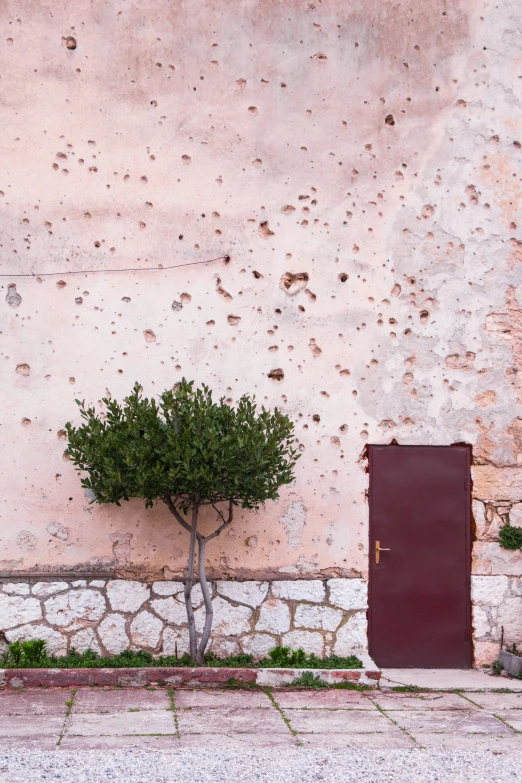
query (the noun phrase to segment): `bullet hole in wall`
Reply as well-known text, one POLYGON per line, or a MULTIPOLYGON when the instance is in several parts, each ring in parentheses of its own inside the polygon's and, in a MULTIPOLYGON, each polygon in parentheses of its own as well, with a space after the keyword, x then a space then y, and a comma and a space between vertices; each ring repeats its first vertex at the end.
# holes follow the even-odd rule
POLYGON ((259 272, 255 270, 252 272, 253 276, 257 279, 259 279, 263 278, 263 275, 259 272))
POLYGON ((295 273, 287 272, 280 278, 280 288, 286 292, 290 296, 294 296, 302 290, 305 289, 309 279, 309 274, 305 272, 295 273))
POLYGON ((259 224, 258 232, 263 238, 267 238, 274 235, 274 233, 269 227, 268 221, 264 221, 259 224))
POLYGON ((146 342, 155 342, 156 340, 156 336, 153 330, 148 329, 143 331, 143 335, 146 342))
POLYGON ((171 305, 171 309, 176 312, 181 311, 183 307, 183 305, 182 301, 173 300, 172 304, 171 305))
POLYGON ((316 344, 316 340, 313 338, 311 338, 309 343, 309 347, 314 357, 315 358, 319 357, 322 353, 322 349, 316 344))
POLYGON ((343 283, 347 281, 349 277, 347 273, 340 273, 338 276, 338 278, 341 283, 343 283))
POLYGON ((5 300, 10 307, 16 308, 20 305, 22 301, 22 297, 16 290, 16 284, 9 284, 7 290, 5 300))
POLYGON ((393 126, 395 125, 395 121, 393 116, 392 114, 388 114, 385 118, 384 123, 389 126, 393 126))
POLYGON ((67 36, 64 40, 67 49, 71 50, 75 50, 77 47, 77 43, 76 39, 72 36, 67 36))
POLYGON ((238 324, 241 320, 241 317, 233 315, 228 315, 227 320, 229 324, 234 326, 238 324))
POLYGON ((282 382, 284 378, 284 373, 282 369, 280 368, 275 368, 268 373, 268 378, 275 382, 282 382))
POLYGON ((25 363, 21 363, 16 366, 16 373, 20 374, 24 376, 29 376, 30 374, 30 367, 29 365, 25 363))

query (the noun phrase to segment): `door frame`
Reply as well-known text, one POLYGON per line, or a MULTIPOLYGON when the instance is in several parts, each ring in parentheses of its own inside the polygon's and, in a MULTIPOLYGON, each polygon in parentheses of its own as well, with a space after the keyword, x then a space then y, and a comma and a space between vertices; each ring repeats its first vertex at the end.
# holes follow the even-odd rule
POLYGON ((471 590, 472 541, 475 537, 471 527, 474 523, 472 511, 472 481, 471 477, 472 455, 472 446, 464 443, 458 443, 447 445, 439 445, 415 444, 401 445, 397 443, 390 444, 368 444, 368 462, 369 484, 368 494, 369 516, 368 605, 367 623, 368 633, 368 648, 370 656, 372 656, 372 636, 373 624, 372 620, 373 562, 373 548, 372 543, 375 539, 373 532, 373 515, 372 511, 373 485, 373 446, 383 447, 390 446, 403 449, 414 448, 432 448, 447 449, 455 446, 466 447, 469 451, 469 467, 466 477, 465 487, 467 494, 467 499, 465 509, 466 518, 465 523, 465 545, 467 553, 465 575, 465 589, 467 597, 467 603, 466 622, 463 631, 465 635, 466 647, 467 668, 472 669, 474 659, 471 590))

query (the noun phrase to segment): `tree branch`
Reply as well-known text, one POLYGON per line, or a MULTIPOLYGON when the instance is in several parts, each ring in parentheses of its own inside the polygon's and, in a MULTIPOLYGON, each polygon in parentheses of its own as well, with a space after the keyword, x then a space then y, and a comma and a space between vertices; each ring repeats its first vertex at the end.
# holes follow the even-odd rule
POLYGON ((191 535, 190 540, 187 575, 185 582, 184 596, 188 621, 190 652, 191 659, 195 661, 197 654, 197 639, 194 614, 191 595, 194 571, 195 545, 197 536, 198 510, 197 497, 192 509, 192 524, 190 528, 191 535))
POLYGON ((196 661, 200 666, 204 666, 204 658, 205 650, 209 640, 212 626, 213 614, 212 600, 207 581, 205 571, 205 551, 206 539, 198 533, 197 535, 198 541, 198 565, 199 581, 204 600, 205 610, 205 619, 204 628, 197 651, 196 657, 196 661))
POLYGON ((181 526, 189 532, 191 532, 191 527, 179 512, 174 503, 170 495, 166 493, 162 498, 163 502, 165 502, 169 509, 181 526))
POLYGON ((233 500, 231 497, 229 500, 229 511, 227 519, 224 518, 223 514, 219 511, 213 503, 212 505, 218 514, 222 521, 222 524, 218 528, 218 529, 211 534, 205 537, 205 542, 207 542, 218 536, 232 521, 233 517, 233 500))

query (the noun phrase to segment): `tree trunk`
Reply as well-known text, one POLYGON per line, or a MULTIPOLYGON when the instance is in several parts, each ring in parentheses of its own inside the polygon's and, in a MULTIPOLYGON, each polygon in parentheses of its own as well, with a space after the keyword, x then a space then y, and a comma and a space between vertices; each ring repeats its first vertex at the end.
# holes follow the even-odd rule
POLYGON ((188 621, 188 625, 190 648, 190 658, 195 661, 197 657, 197 640, 194 613, 191 598, 192 587, 194 571, 195 553, 195 546, 197 534, 198 510, 198 504, 194 503, 192 510, 192 522, 190 532, 190 539, 187 574, 185 584, 184 596, 188 621))
POLYGON ((204 655, 211 631, 213 619, 213 610, 211 596, 206 578, 205 569, 205 551, 206 539, 200 534, 198 534, 198 568, 199 580, 202 591, 205 607, 205 621, 204 628, 197 651, 196 660, 198 665, 204 666, 204 655))

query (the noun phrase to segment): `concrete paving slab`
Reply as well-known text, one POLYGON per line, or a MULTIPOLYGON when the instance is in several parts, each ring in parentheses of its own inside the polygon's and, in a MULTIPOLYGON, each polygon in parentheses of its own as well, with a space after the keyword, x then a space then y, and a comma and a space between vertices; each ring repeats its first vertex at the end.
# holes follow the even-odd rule
POLYGON ((141 688, 114 689, 110 688, 79 688, 75 695, 73 713, 90 713, 97 712, 101 713, 118 712, 124 712, 130 710, 157 710, 168 709, 171 705, 168 689, 148 690, 141 688))
POLYGON ((273 691, 274 700, 283 708, 331 709, 355 709, 372 710, 376 709, 374 703, 363 693, 355 691, 349 691, 337 690, 327 691, 321 690, 315 691, 311 690, 299 691, 273 691))
POLYGON ((298 738, 304 748, 322 749, 326 751, 354 748, 373 750, 410 749, 418 747, 414 740, 402 731, 386 733, 334 734, 299 734, 298 738))
POLYGON ((66 702, 72 698, 72 691, 59 689, 61 690, 46 690, 15 692, 11 691, 5 692, 0 692, 0 716, 13 715, 65 715, 68 708, 66 702))
POLYGON ((370 696, 368 700, 378 705, 385 710, 434 710, 461 709, 468 710, 473 709, 473 705, 464 698, 457 694, 449 693, 424 693, 420 694, 388 693, 376 693, 370 696))
POLYGON ((273 706, 271 701, 264 691, 247 691, 203 690, 195 689, 193 690, 174 690, 174 696, 176 708, 191 707, 220 708, 235 708, 246 709, 262 707, 272 708, 273 706))
POLYGON ((512 693, 471 693, 467 695, 472 701, 486 710, 495 712, 510 709, 518 709, 522 710, 522 694, 512 693))
POLYGON ((89 736, 95 736, 151 735, 156 734, 167 735, 176 733, 176 729, 173 712, 169 710, 162 711, 158 710, 146 710, 138 712, 108 713, 72 713, 67 730, 67 735, 89 736))
POLYGON ((239 733, 221 734, 217 733, 211 734, 204 733, 200 734, 186 734, 181 736, 180 743, 180 748, 190 748, 199 749, 213 747, 221 749, 226 748, 242 748, 248 750, 259 748, 294 748, 298 747, 296 738, 287 730, 285 734, 279 733, 265 733, 253 734, 239 733))
POLYGON ((522 736, 514 733, 500 736, 496 735, 492 736, 485 734, 469 734, 451 733, 447 734, 415 732, 415 739, 418 745, 430 750, 461 751, 489 751, 495 754, 510 753, 515 752, 522 753, 522 736))
POLYGON ((500 710, 496 713, 502 721, 506 723, 515 730, 522 733, 522 711, 518 709, 508 709, 506 710, 500 710))
POLYGON ((461 710, 408 710, 388 710, 386 714, 396 721, 398 725, 410 732, 415 737, 420 733, 435 733, 439 732, 446 733, 454 732, 460 734, 489 734, 493 735, 510 734, 509 729, 500 721, 490 714, 482 710, 470 710, 469 712, 461 710))
POLYGON ((78 750, 82 751, 89 750, 105 750, 118 749, 139 750, 176 751, 180 748, 179 739, 176 735, 164 736, 135 736, 131 735, 123 736, 78 736, 66 735, 63 739, 58 749, 67 751, 78 750))
POLYGON ((42 737, 47 737, 54 738, 55 742, 58 740, 64 725, 64 717, 52 715, 35 715, 30 718, 26 715, 10 716, 0 715, 0 737, 23 737, 27 738, 42 737))
POLYGON ((353 710, 317 710, 285 709, 285 714, 289 720, 292 727, 296 732, 315 733, 325 735, 332 733, 348 734, 355 733, 385 732, 394 733, 400 730, 388 718, 377 710, 373 711, 353 710))
POLYGON ((22 751, 29 750, 40 750, 53 751, 57 749, 57 745, 58 737, 54 736, 44 737, 32 737, 22 736, 14 737, 0 737, 0 751, 18 750, 22 751))
POLYGON ((176 711, 179 729, 182 737, 188 733, 228 734, 236 732, 252 734, 260 734, 272 732, 284 734, 289 731, 279 712, 273 707, 268 709, 262 708, 245 709, 229 708, 190 708, 180 709, 176 711))
POLYGON ((418 669, 383 669, 380 683, 381 687, 408 686, 414 686, 442 691, 459 689, 464 690, 493 690, 504 687, 516 692, 522 692, 522 681, 501 679, 487 674, 480 670, 418 669))

